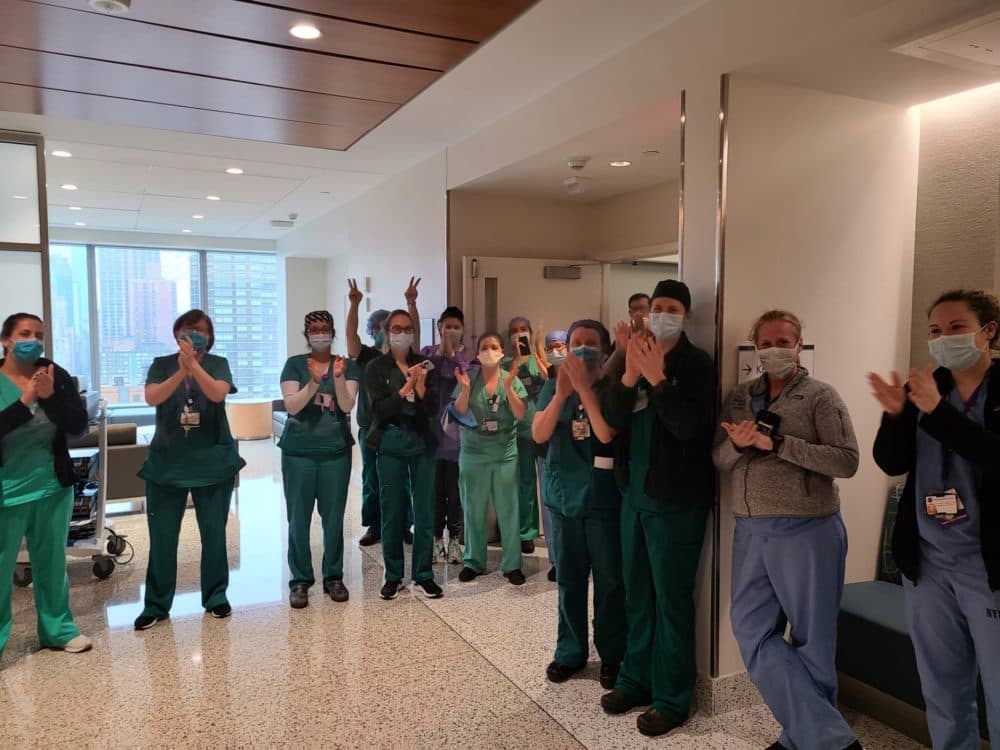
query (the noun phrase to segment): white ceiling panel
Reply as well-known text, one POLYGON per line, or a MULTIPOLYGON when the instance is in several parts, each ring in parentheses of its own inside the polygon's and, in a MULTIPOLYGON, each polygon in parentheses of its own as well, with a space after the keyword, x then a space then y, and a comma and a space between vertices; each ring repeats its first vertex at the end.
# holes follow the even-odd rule
POLYGON ((73 158, 48 157, 46 163, 46 177, 50 190, 56 189, 61 185, 67 183, 77 184, 80 189, 125 193, 141 193, 145 190, 150 169, 148 165, 95 160, 76 158, 75 153, 73 158))
POLYGON ((75 222, 83 222, 88 228, 96 229, 135 230, 138 216, 138 211, 135 211, 97 208, 78 211, 72 211, 67 207, 49 205, 49 223, 55 225, 60 226, 75 226, 75 222))
POLYGON ((50 180, 48 196, 49 206, 65 206, 76 205, 85 208, 101 208, 136 211, 140 209, 143 198, 142 192, 134 193, 108 192, 81 188, 75 191, 62 190, 50 180))
POLYGON ((231 175, 221 171, 206 171, 175 169, 157 166, 152 167, 146 192, 155 195, 194 198, 203 198, 208 195, 217 195, 227 201, 263 204, 277 201, 299 186, 302 181, 248 174, 231 175))

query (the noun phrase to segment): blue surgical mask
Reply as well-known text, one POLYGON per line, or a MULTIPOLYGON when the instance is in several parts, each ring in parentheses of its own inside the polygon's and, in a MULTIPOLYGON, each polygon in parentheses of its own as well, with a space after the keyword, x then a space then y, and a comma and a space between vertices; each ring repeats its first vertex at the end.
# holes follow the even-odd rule
POLYGON ((976 346, 975 337, 979 331, 970 333, 942 336, 928 341, 930 353, 939 366, 959 372, 967 370, 975 365, 985 352, 976 346))
POLYGON ((578 357, 583 360, 588 369, 592 370, 601 365, 601 350, 594 346, 573 346, 573 356, 578 357))
POLYGON ((12 348, 12 352, 15 359, 28 364, 34 364, 41 356, 44 350, 43 343, 35 339, 17 341, 12 348))
POLYGON ((389 338, 390 346, 393 350, 400 351, 404 351, 410 349, 414 338, 413 334, 407 333, 400 333, 398 334, 390 334, 389 338))
POLYGON ((195 352, 202 352, 207 348, 209 339, 198 331, 192 331, 184 336, 189 340, 194 348, 195 352))
POLYGON ((558 364, 565 360, 566 356, 566 351, 563 347, 562 348, 554 349, 547 354, 547 358, 551 364, 558 364))
POLYGON ((385 335, 383 331, 379 331, 374 333, 372 337, 375 345, 375 348, 380 349, 384 349, 385 339, 385 335))
POLYGON ((680 335, 683 330, 684 322, 684 315, 671 313, 651 313, 649 317, 649 329, 659 341, 665 341, 675 338, 680 335))

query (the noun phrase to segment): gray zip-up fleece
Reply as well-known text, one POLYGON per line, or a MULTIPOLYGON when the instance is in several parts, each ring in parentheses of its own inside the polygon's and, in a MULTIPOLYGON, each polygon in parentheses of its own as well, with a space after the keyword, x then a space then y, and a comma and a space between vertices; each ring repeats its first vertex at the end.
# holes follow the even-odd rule
MULTIPOLYGON (((840 499, 834 478, 848 478, 856 473, 859 461, 857 442, 846 406, 833 387, 810 377, 803 367, 767 409, 781 417, 778 433, 785 438, 777 454, 750 448, 740 451, 735 447, 725 431, 719 428, 713 453, 714 462, 720 472, 730 472, 733 510, 737 516, 806 518, 830 516, 840 510, 840 499)), ((723 407, 720 421, 735 423, 745 420, 755 421, 751 405, 752 396, 767 393, 769 387, 766 375, 753 381, 735 386, 723 407)))

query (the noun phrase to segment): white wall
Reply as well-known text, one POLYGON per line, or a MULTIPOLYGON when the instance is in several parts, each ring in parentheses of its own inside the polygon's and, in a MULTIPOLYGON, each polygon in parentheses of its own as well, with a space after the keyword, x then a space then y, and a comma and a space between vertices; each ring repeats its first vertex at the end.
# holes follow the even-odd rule
MULTIPOLYGON (((445 179, 445 159, 442 153, 400 174, 280 240, 279 251, 286 255, 320 256, 327 259, 327 296, 329 308, 340 326, 345 317, 347 306, 347 278, 357 278, 363 289, 365 278, 371 278, 370 309, 405 307, 404 292, 411 276, 421 277, 419 304, 422 317, 436 317, 445 307, 447 225, 445 179)), ((362 332, 369 305, 367 301, 362 304, 362 332)), ((343 351, 344 337, 339 335, 337 345, 343 351)))
MULTIPOLYGON (((904 367, 908 359, 919 134, 919 112, 819 92, 769 84, 737 76, 732 80, 729 123, 728 203, 725 252, 723 386, 727 393, 736 380, 735 354, 754 318, 767 307, 786 307, 804 318, 806 341, 815 344, 817 377, 834 385, 847 404, 859 442, 862 466, 854 479, 840 481, 842 512, 850 539, 847 581, 871 580, 875 573, 888 480, 874 464, 870 453, 882 410, 870 395, 865 376, 869 370, 883 372, 904 367)), ((741 671, 743 665, 729 632, 728 607, 733 521, 727 514, 723 527, 721 655, 723 673, 741 671)), ((723 491, 723 509, 731 501, 723 491)))
MULTIPOLYGON (((285 297, 286 325, 286 343, 288 357, 306 351, 303 335, 305 314, 315 310, 328 309, 328 261, 324 259, 284 257, 279 259, 279 267, 283 269, 282 278, 285 297)), ((335 326, 338 337, 342 336, 344 320, 336 311, 330 311, 334 313, 335 326)))

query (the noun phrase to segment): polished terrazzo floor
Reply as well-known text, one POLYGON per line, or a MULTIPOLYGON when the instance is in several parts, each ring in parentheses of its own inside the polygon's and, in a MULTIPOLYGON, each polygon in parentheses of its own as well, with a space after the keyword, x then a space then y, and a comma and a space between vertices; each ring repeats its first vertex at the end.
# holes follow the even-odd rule
MULTIPOLYGON (((353 484, 346 527, 345 580, 352 594, 349 603, 336 605, 314 588, 309 608, 293 611, 287 605, 286 535, 277 451, 268 440, 240 444, 248 464, 229 524, 232 618, 220 622, 202 613, 198 589, 199 543, 192 512, 185 519, 179 555, 178 593, 171 621, 144 633, 132 631, 131 622, 140 611, 147 549, 145 519, 140 515, 117 517, 114 524, 137 547, 136 559, 104 581, 94 579, 86 562, 70 563, 73 607, 81 630, 95 639, 95 650, 82 656, 37 650, 31 589, 15 590, 13 633, 0 667, 0 748, 530 748, 674 748, 751 750, 771 744, 780 730, 764 707, 714 717, 698 715, 672 735, 651 741, 635 732, 635 714, 610 718, 600 710, 595 655, 591 670, 562 685, 551 685, 543 676, 554 642, 556 587, 545 579, 544 549, 526 561, 527 585, 515 589, 495 573, 465 585, 457 582, 458 566, 438 566, 438 578, 447 591, 444 599, 429 601, 406 591, 389 603, 377 598, 382 581, 379 547, 360 550, 357 475, 353 484)), ((867 749, 918 748, 917 744, 869 718, 852 714, 848 716, 867 749)), ((318 571, 321 547, 317 518, 312 531, 315 564, 318 571)), ((490 549, 494 568, 500 551, 490 549)))

